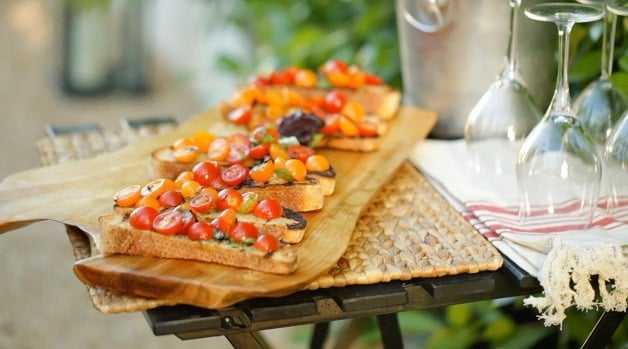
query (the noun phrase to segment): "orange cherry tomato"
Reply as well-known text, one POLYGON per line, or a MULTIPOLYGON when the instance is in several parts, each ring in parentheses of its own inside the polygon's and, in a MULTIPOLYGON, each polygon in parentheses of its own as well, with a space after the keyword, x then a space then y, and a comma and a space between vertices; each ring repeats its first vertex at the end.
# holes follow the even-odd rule
POLYGON ((299 69, 296 73, 294 77, 294 86, 309 88, 314 87, 318 84, 318 79, 316 75, 312 70, 306 69, 299 69))
POLYGON ((230 230, 229 234, 235 241, 240 242, 253 244, 256 240, 259 234, 257 227, 253 223, 247 222, 236 222, 235 226, 230 230))
POLYGON ((137 201, 141 198, 141 185, 137 184, 136 185, 132 185, 124 188, 120 190, 115 194, 114 193, 113 199, 116 205, 120 207, 131 207, 135 205, 137 201))
POLYGON ((290 159, 285 161, 285 167, 295 181, 301 181, 305 179, 307 174, 307 170, 305 164, 301 161, 297 159, 290 159))
POLYGON ((341 87, 347 87, 350 85, 350 81, 351 77, 348 73, 338 72, 330 72, 332 73, 327 73, 325 76, 332 86, 343 88, 341 87))
POLYGON ((271 143, 269 149, 269 153, 272 159, 276 159, 278 158, 285 159, 289 159, 289 155, 286 149, 283 147, 278 143, 271 143))
POLYGON ((229 146, 229 142, 226 138, 222 137, 218 137, 213 140, 210 144, 208 150, 208 155, 209 159, 217 161, 225 161, 229 153, 230 148, 229 146))
POLYGON ((365 111, 362 105, 356 102, 350 101, 349 101, 342 107, 341 112, 341 114, 351 119, 352 120, 357 122, 363 119, 365 115, 365 111))
POLYGON ((217 199, 216 206, 219 210, 224 210, 230 208, 236 210, 239 208, 243 201, 243 197, 240 192, 233 188, 226 188, 219 191, 217 199))
POLYGON ((176 184, 172 180, 165 178, 160 178, 151 181, 145 185, 141 189, 141 196, 146 197, 151 197, 156 198, 160 196, 164 192, 167 190, 176 188, 176 184))
POLYGON ((269 181, 273 174, 275 170, 275 166, 273 161, 266 161, 262 163, 255 166, 249 171, 249 175, 253 181, 259 184, 265 183, 269 181))
POLYGON ((359 136, 359 131, 357 126, 354 121, 347 117, 343 116, 342 115, 339 119, 339 128, 341 133, 346 136, 352 137, 359 136))
POLYGON ((254 244, 254 247, 261 251, 266 252, 273 252, 279 250, 279 242, 276 237, 270 234, 260 234, 257 238, 254 244))
POLYGON ((173 147, 175 150, 185 148, 192 147, 196 146, 196 145, 192 139, 188 138, 179 138, 173 143, 173 147))
POLYGON ((192 180, 188 180, 182 184, 180 190, 181 190, 181 194, 186 198, 191 198, 195 196, 200 186, 200 183, 196 181, 192 180))
POLYGON ((194 144, 198 147, 198 151, 203 152, 203 153, 207 152, 209 148, 209 144, 212 142, 215 137, 213 134, 207 131, 203 130, 199 130, 194 133, 192 140, 193 139, 194 144))
POLYGON ((283 208, 277 200, 268 198, 270 199, 265 199, 259 202, 254 209, 253 213, 256 217, 267 220, 278 218, 283 216, 283 208))
POLYGON ((350 68, 349 71, 349 77, 347 85, 347 87, 355 89, 357 89, 365 85, 365 74, 356 68, 350 68))
POLYGON ((191 146, 189 147, 179 148, 175 148, 173 154, 177 161, 183 163, 191 163, 195 161, 197 157, 198 154, 197 149, 199 149, 195 146, 191 146))
POLYGON ((131 226, 137 229, 150 230, 152 227, 153 222, 159 213, 158 210, 152 207, 144 206, 136 208, 130 213, 129 218, 129 222, 131 226))
POLYGON ((213 197, 213 201, 216 202, 218 194, 217 190, 215 188, 211 187, 201 187, 198 191, 198 193, 203 193, 211 195, 213 197))
POLYGON ((193 180, 194 176, 193 172, 191 171, 184 171, 180 173, 175 180, 175 184, 177 189, 181 189, 181 185, 185 182, 191 180, 193 180))
POLYGON ((150 196, 146 196, 148 197, 142 197, 137 201, 135 206, 138 207, 143 207, 143 206, 147 207, 151 207, 157 210, 159 210, 161 206, 157 198, 150 196))
POLYGON ((325 156, 316 154, 311 156, 306 160, 306 167, 308 171, 320 172, 327 171, 330 167, 329 161, 328 160, 325 156))

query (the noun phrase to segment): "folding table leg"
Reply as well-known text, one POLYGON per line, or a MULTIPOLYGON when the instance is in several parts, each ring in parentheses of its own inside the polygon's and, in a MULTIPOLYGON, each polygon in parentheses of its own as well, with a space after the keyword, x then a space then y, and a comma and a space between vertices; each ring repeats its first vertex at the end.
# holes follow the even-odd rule
POLYGON ((377 319, 380 332, 382 339, 383 347, 386 349, 403 349, 403 343, 400 329, 397 314, 393 313, 391 314, 377 315, 377 319))
POLYGON ((581 347, 581 349, 594 348, 601 348, 605 346, 624 319, 626 312, 605 311, 601 315, 591 332, 581 347))
POLYGON ((255 331, 251 332, 246 332, 224 335, 235 349, 270 349, 270 347, 260 333, 255 331))
POLYGON ((311 340, 310 345, 310 349, 322 349, 324 345, 328 335, 330 324, 329 322, 322 322, 320 323, 316 323, 314 329, 311 340))

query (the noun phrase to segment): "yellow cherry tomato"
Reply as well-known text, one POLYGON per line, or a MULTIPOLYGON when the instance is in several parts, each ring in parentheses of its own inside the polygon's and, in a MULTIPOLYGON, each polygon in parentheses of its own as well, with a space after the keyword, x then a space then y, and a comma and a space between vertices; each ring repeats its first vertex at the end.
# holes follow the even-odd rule
POLYGON ((297 159, 290 159, 285 161, 285 167, 286 169, 294 179, 296 181, 301 181, 305 179, 307 174, 307 169, 304 163, 297 159))
POLYGON ((317 76, 312 70, 308 69, 300 69, 295 73, 294 80, 294 85, 301 87, 311 88, 316 86, 318 82, 317 76))
POLYGON ((174 150, 173 154, 177 161, 183 163, 191 163, 195 161, 197 157, 198 153, 196 145, 191 147, 187 147, 176 149, 174 150))
POLYGON ((137 184, 136 185, 132 185, 122 189, 117 192, 113 197, 113 199, 116 205, 122 207, 131 207, 135 205, 137 201, 141 198, 141 185, 137 184))
POLYGON ((275 165, 273 161, 267 161, 253 167, 249 172, 249 175, 255 182, 260 184, 268 182, 272 176, 275 170, 275 165))
POLYGON ((355 136, 359 136, 359 130, 357 126, 354 121, 353 122, 350 118, 343 116, 341 116, 339 120, 339 127, 342 135, 353 137, 355 136))
POLYGON ((181 189, 182 184, 187 181, 192 180, 193 180, 194 176, 192 171, 184 171, 179 174, 175 180, 176 189, 181 189))
POLYGON ((215 136, 211 133, 205 130, 199 130, 194 133, 194 134, 192 139, 194 143, 198 148, 199 152, 207 152, 209 147, 209 144, 214 140, 215 136))
POLYGON ((318 172, 327 171, 330 167, 329 161, 328 160, 325 156, 317 154, 308 157, 305 164, 308 171, 313 171, 318 172))
POLYGON ((365 115, 365 111, 362 105, 356 102, 352 101, 347 101, 343 106, 340 113, 345 116, 356 122, 361 121, 365 115))
POLYGON ((136 207, 151 207, 157 210, 158 210, 162 207, 156 197, 146 196, 145 197, 141 197, 136 203, 136 207))
POLYGON ((200 186, 200 183, 196 181, 192 180, 188 180, 181 185, 181 193, 186 199, 194 197, 197 193, 198 190, 200 186))

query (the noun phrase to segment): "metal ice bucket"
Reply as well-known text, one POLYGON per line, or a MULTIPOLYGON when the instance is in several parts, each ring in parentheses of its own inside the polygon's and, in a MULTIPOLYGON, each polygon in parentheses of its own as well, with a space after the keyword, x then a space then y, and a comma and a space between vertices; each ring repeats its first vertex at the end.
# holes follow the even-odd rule
MULTIPOLYGON (((455 138, 463 136, 464 123, 470 110, 496 77, 506 55, 509 30, 510 9, 507 0, 397 0, 396 7, 400 44, 404 93, 404 103, 437 111, 441 117, 430 135, 439 138, 455 138)), ((552 24, 532 21, 523 14, 524 7, 543 1, 535 0, 523 0, 518 16, 518 52, 520 72, 539 107, 544 110, 550 101, 555 82, 556 62, 554 55, 557 47, 556 27, 552 24)))

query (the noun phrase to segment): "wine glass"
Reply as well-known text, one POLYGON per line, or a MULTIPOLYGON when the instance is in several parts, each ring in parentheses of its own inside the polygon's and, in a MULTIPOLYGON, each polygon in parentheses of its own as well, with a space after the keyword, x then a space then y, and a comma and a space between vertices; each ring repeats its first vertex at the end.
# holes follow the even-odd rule
MULTIPOLYGON (((621 119, 617 122, 607 140, 604 149, 605 176, 608 196, 607 201, 609 215, 620 221, 628 225, 628 110, 625 110, 621 119)), ((615 0, 607 2, 607 11, 617 15, 628 16, 628 0, 615 0)))
POLYGON ((602 170, 601 161, 594 143, 587 135, 576 115, 572 109, 568 81, 569 42, 571 30, 575 23, 591 22, 602 18, 604 12, 598 7, 573 3, 544 3, 525 8, 525 15, 534 20, 555 23, 558 31, 558 49, 559 57, 556 87, 550 104, 542 120, 533 129, 523 143, 516 164, 516 174, 520 199, 520 216, 524 224, 531 226, 535 223, 541 223, 550 216, 557 215, 565 218, 564 225, 572 229, 584 229, 590 226, 597 202, 602 170))
MULTIPOLYGON (((612 72, 614 47, 616 28, 617 15, 611 11, 607 11, 604 17, 603 24, 602 58, 601 61, 601 73, 599 77, 588 85, 578 96, 574 102, 574 108, 585 129, 599 146, 603 146, 614 125, 628 106, 628 101, 623 95, 619 89, 609 78, 612 72)), ((577 2, 599 6, 601 6, 604 11, 606 0, 579 0, 577 2)))
POLYGON ((504 171, 504 166, 514 167, 517 152, 523 140, 540 119, 542 114, 533 99, 519 72, 517 54, 518 22, 516 18, 522 0, 508 0, 510 11, 510 23, 507 50, 502 67, 496 79, 471 110, 465 123, 464 134, 468 152, 471 157, 472 165, 476 173, 489 171, 499 175, 504 171), (500 153, 495 153, 494 149, 500 149, 500 153))

